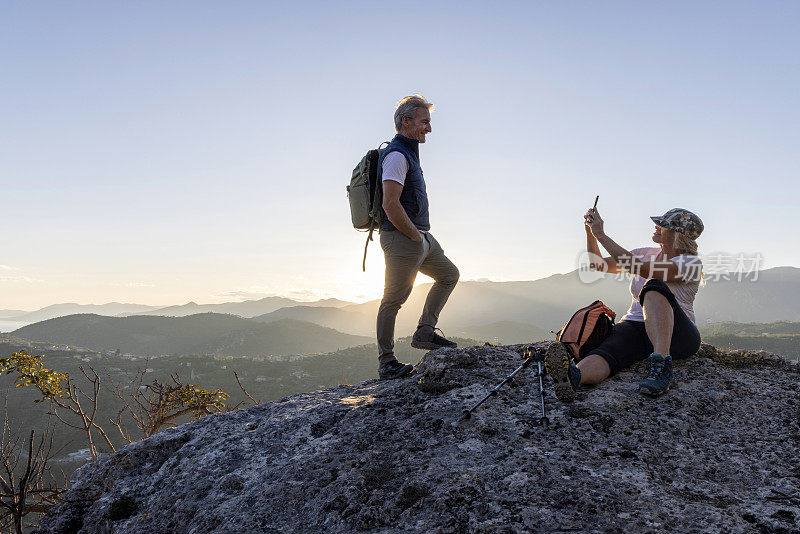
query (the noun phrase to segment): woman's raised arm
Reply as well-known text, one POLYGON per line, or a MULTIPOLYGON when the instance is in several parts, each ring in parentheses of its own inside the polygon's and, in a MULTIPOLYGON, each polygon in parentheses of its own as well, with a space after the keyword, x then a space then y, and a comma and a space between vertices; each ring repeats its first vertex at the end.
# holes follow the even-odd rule
POLYGON ((590 210, 585 217, 587 232, 587 246, 589 239, 589 235, 606 249, 609 253, 618 270, 606 272, 627 272, 647 278, 655 278, 667 282, 681 281, 680 269, 676 263, 668 260, 662 261, 643 262, 626 249, 607 236, 604 231, 604 221, 596 210, 590 210))
POLYGON ((598 241, 593 234, 589 222, 596 210, 590 208, 584 216, 584 225, 586 232, 587 247, 586 247, 590 262, 589 265, 592 270, 609 273, 616 273, 625 272, 618 264, 613 257, 603 257, 599 248, 598 241))

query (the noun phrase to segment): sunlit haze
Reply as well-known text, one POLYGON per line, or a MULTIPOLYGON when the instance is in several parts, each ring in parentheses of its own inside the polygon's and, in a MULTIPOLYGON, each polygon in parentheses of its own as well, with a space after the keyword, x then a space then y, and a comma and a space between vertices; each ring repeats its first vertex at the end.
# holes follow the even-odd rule
POLYGON ((158 305, 239 300, 279 294, 301 300, 335 297, 356 302, 380 297, 383 285, 383 257, 377 240, 370 245, 366 274, 360 271, 365 235, 352 229, 345 189, 352 170, 366 151, 394 135, 392 115, 398 99, 419 92, 435 104, 430 135, 420 151, 430 198, 432 231, 466 279, 530 280, 573 270, 584 243, 583 214, 597 196, 608 234, 628 249, 649 244, 653 227, 649 217, 682 206, 702 216, 706 230, 699 240, 701 253, 761 253, 766 267, 800 264, 796 240, 800 130, 799 2, 537 2, 383 3, 240 2, 118 3, 14 2, 0 8, 0 42, 3 77, 0 90, 0 193, 3 206, 0 255, 0 309, 31 310, 57 302, 100 303, 112 301, 158 305))

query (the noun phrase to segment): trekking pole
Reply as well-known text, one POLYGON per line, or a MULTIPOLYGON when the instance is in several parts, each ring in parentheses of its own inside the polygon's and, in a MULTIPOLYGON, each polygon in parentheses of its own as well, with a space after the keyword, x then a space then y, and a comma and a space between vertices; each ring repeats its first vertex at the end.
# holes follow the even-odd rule
POLYGON ((546 416, 544 400, 545 393, 543 379, 546 373, 543 363, 543 353, 527 347, 525 353, 529 355, 523 363, 496 386, 483 398, 471 408, 463 411, 462 420, 470 419, 473 412, 482 404, 491 397, 496 396, 499 390, 506 384, 512 381, 515 375, 524 369, 534 361, 537 361, 537 371, 534 376, 539 378, 542 416, 539 419, 539 424, 545 427, 549 425, 549 420, 546 416))
POLYGON ((547 428, 550 422, 546 415, 545 403, 544 399, 545 395, 544 386, 544 377, 546 374, 546 369, 540 356, 536 361, 538 369, 534 376, 539 378, 539 379, 541 410, 541 416, 538 421, 540 426, 547 428))

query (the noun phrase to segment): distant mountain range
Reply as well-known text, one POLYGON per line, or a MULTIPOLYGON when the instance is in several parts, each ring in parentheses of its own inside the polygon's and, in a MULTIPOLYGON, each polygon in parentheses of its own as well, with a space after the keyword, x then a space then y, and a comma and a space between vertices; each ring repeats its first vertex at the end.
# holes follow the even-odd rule
POLYGON ((97 305, 85 305, 73 303, 56 304, 31 312, 26 312, 18 310, 0 310, 0 319, 18 322, 36 322, 69 315, 82 314, 94 314, 108 316, 152 315, 179 317, 209 312, 231 314, 247 318, 268 313, 286 307, 301 305, 307 307, 342 307, 353 303, 334 299, 326 299, 308 303, 281 297, 267 297, 257 300, 248 300, 240 302, 230 302, 215 304, 199 304, 192 302, 182 305, 166 306, 150 306, 138 304, 112 303, 97 305))
POLYGON ((12 335, 32 341, 84 347, 96 350, 118 350, 139 355, 194 354, 259 356, 297 354, 311 354, 336 350, 372 342, 372 338, 346 334, 311 323, 287 319, 266 324, 232 315, 205 313, 184 317, 151 317, 147 316, 109 317, 92 314, 71 315, 40 322, 15 330, 12 335))
POLYGON ((344 309, 333 307, 318 307, 303 305, 281 308, 272 312, 253 317, 252 320, 266 323, 270 323, 284 319, 294 319, 313 323, 345 332, 367 335, 373 335, 375 328, 375 317, 370 317, 361 312, 355 311, 348 311, 344 309))
MULTIPOLYGON (((462 282, 458 284, 441 316, 440 326, 447 335, 456 335, 505 343, 520 342, 551 336, 550 331, 559 329, 575 310, 597 299, 602 300, 622 317, 630 305, 629 282, 610 274, 591 284, 582 283, 576 271, 532 281, 504 282, 462 282)), ((40 320, 75 310, 98 309, 95 313, 105 315, 164 316, 180 317, 209 312, 231 314, 252 319, 259 323, 269 324, 288 319, 311 323, 349 334, 374 337, 378 300, 357 304, 331 299, 305 303, 279 297, 267 297, 259 300, 202 305, 192 302, 183 305, 157 308, 139 305, 114 303, 98 306, 85 306, 70 304, 51 306, 11 320, 40 320)), ((756 281, 746 277, 739 282, 734 276, 727 280, 709 280, 699 291, 695 304, 698 325, 727 321, 747 323, 765 323, 777 321, 800 321, 800 269, 792 267, 778 267, 758 272, 756 281)), ((398 336, 410 335, 416 327, 430 284, 423 284, 414 288, 410 297, 399 313, 396 332, 398 336)))
POLYGON ((10 314, 11 310, 4 310, 0 311, 0 317, 8 321, 23 322, 36 322, 69 315, 85 313, 109 316, 137 313, 149 310, 157 309, 157 307, 137 304, 121 303, 112 302, 107 304, 95 305, 91 304, 87 305, 83 305, 74 303, 64 303, 51 305, 32 312, 21 312, 18 314, 10 314))
MULTIPOLYGON (((630 305, 629 281, 608 274, 592 284, 582 283, 576 271, 533 281, 505 282, 460 282, 451 296, 441 316, 440 325, 445 331, 461 331, 465 325, 484 325, 507 321, 533 325, 547 332, 560 329, 575 310, 598 299, 602 300, 622 317, 630 305)), ((710 278, 699 291, 694 306, 698 324, 727 321, 748 322, 800 321, 800 269, 792 267, 780 267, 759 271, 756 281, 749 278, 739 281, 735 278, 715 281, 710 278)), ((409 299, 398 314, 397 335, 408 335, 416 325, 430 284, 422 284, 415 287, 409 299)), ((354 312, 370 320, 360 328, 372 327, 380 301, 375 301, 342 307, 341 311, 354 312)))
POLYGON ((338 307, 353 304, 335 299, 327 299, 309 303, 301 302, 282 297, 267 297, 257 300, 249 300, 241 302, 232 302, 216 304, 199 304, 192 302, 183 305, 164 307, 137 313, 134 315, 153 315, 179 317, 192 315, 200 313, 220 313, 237 315, 241 317, 250 318, 272 312, 282 308, 295 306, 314 307, 338 307))

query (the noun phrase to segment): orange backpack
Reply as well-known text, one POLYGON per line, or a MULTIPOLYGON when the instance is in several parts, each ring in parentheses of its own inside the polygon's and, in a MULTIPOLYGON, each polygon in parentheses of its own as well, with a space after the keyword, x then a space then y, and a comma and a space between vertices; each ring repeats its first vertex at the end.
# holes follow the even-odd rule
POLYGON ((591 304, 577 311, 557 334, 556 339, 565 345, 577 362, 602 342, 611 332, 616 314, 601 301, 597 300, 591 304))

